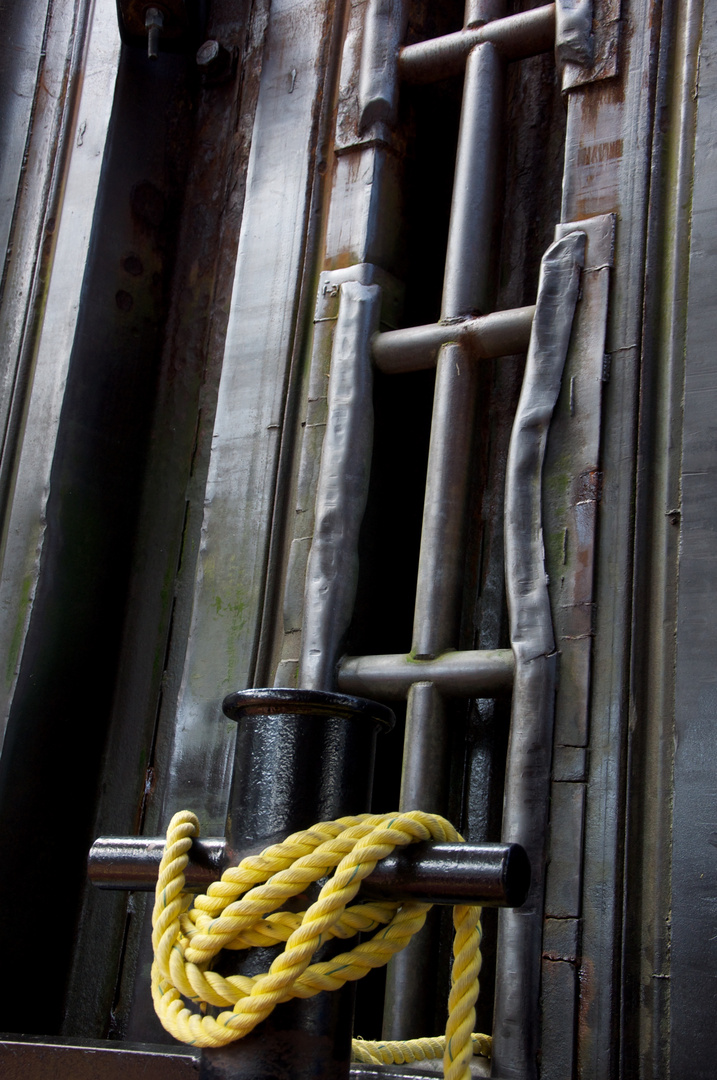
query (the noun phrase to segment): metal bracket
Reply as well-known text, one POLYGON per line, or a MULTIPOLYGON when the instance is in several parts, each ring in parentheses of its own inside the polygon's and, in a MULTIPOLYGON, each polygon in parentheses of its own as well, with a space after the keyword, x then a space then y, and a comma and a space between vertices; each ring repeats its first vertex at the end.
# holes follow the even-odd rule
POLYGON ((555 49, 557 62, 561 66, 567 62, 584 66, 591 64, 593 57, 593 39, 592 35, 593 17, 593 0, 556 0, 556 38, 555 49))
POLYGON ((563 92, 617 75, 621 19, 621 0, 592 0, 591 30, 586 36, 584 25, 583 0, 558 0, 556 12, 556 56, 563 65, 562 76, 562 88, 563 92), (560 25, 561 9, 564 29, 561 37, 560 25), (579 55, 584 55, 585 59, 579 60, 579 55))

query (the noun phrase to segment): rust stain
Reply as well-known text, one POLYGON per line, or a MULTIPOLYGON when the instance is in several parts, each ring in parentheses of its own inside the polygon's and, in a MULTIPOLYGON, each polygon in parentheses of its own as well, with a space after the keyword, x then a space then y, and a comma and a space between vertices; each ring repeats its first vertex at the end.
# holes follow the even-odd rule
POLYGON ((576 492, 575 503, 592 501, 599 502, 601 498, 602 490, 603 475, 600 470, 594 469, 581 473, 577 480, 577 488, 576 492))
POLYGON ((598 164, 607 160, 611 160, 621 158, 623 154, 623 139, 619 138, 610 141, 597 143, 592 145, 578 147, 577 162, 578 167, 598 164))
POLYGON ((579 983, 578 1014, 578 1021, 579 1043, 584 1045, 591 1041, 592 1032, 590 1022, 590 1012, 595 998, 594 977, 594 963, 589 957, 583 957, 578 972, 579 983))

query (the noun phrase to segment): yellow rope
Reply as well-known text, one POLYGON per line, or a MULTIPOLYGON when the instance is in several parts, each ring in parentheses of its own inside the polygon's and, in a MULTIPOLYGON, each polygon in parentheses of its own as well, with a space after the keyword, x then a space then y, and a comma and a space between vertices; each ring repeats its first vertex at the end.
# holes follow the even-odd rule
MULTIPOLYGON (((339 988, 388 962, 422 926, 431 905, 417 902, 349 904, 378 861, 400 846, 424 840, 458 841, 462 839, 450 823, 438 816, 417 811, 401 814, 361 815, 318 824, 232 866, 200 896, 184 892, 184 872, 193 838, 200 834, 196 815, 184 810, 171 818, 157 884, 153 920, 152 992, 156 1011, 165 1029, 180 1041, 203 1047, 219 1047, 246 1035, 281 1002, 339 988), (209 966, 221 949, 271 945, 286 943, 265 974, 222 977, 209 966), (315 951, 330 937, 345 938, 379 929, 375 936, 327 962, 310 963, 315 951), (316 901, 304 912, 296 914, 276 909, 331 872, 316 901), (216 1017, 206 1012, 207 1006, 223 1009, 216 1017)), ((472 1054, 490 1055, 490 1037, 473 1033, 480 966, 480 908, 466 905, 454 907, 454 959, 446 1037, 389 1043, 353 1040, 354 1060, 375 1063, 409 1063, 443 1056, 445 1080, 469 1080, 472 1054)))

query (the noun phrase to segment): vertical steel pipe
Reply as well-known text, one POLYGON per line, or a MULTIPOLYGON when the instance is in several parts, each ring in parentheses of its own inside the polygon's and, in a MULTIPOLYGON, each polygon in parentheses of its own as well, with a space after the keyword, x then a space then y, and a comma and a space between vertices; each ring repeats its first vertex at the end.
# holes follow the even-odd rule
POLYGON ((472 314, 484 314, 490 309, 493 290, 491 286, 491 243, 495 226, 496 179, 502 118, 503 62, 495 46, 487 42, 473 48, 467 59, 447 250, 442 303, 442 321, 472 314))
MULTIPOLYGON (((427 660, 457 644, 464 555, 464 528, 477 387, 475 366, 460 346, 448 343, 438 355, 413 631, 413 656, 427 660)), ((490 271, 502 98, 503 64, 494 46, 488 43, 476 46, 467 60, 442 302, 443 321, 487 310, 490 305, 490 271)), ((413 688, 408 702, 400 808, 446 813, 450 763, 443 698, 431 683, 422 683, 413 688)), ((386 1037, 405 1038, 432 1033, 434 1005, 424 987, 437 985, 437 932, 416 940, 394 960, 388 971, 384 1028, 386 1037)))
POLYGON ((523 385, 511 437, 506 476, 505 523, 505 565, 511 641, 516 663, 504 799, 503 841, 520 843, 528 853, 533 874, 527 901, 521 909, 500 916, 497 962, 492 1075, 503 1080, 536 1080, 538 1073, 538 1031, 546 850, 552 753, 556 657, 543 547, 541 480, 548 430, 560 387, 571 331, 585 249, 585 232, 573 232, 553 244, 543 257, 536 310, 523 385))
POLYGON ((505 5, 504 0, 466 0, 465 7, 464 24, 466 28, 482 25, 493 20, 501 17, 505 11, 505 5))
MULTIPOLYGON (((260 849, 314 823, 364 811, 369 808, 377 731, 391 727, 394 714, 384 706, 354 697, 303 690, 263 689, 231 693, 224 701, 224 713, 238 723, 235 763, 227 819, 227 849, 230 860, 260 849)), ((273 1080, 282 1075, 294 1080, 349 1080, 353 1008, 353 983, 340 991, 279 1005, 254 1033, 227 1047, 203 1052, 202 1080, 273 1080)), ((257 960, 269 964, 274 953, 257 949, 257 960)))

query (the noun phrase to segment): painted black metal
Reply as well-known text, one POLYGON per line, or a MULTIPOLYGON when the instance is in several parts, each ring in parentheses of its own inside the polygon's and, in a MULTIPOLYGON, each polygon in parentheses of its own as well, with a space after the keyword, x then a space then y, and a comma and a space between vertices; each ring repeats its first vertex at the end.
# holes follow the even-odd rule
MULTIPOLYGON (((396 852, 378 864, 374 872, 365 879, 361 890, 368 895, 394 900, 417 899, 434 904, 452 904, 467 903, 485 906, 520 906, 524 901, 530 882, 530 864, 520 845, 488 844, 479 845, 422 843, 396 852)), ((104 837, 95 841, 88 857, 88 875, 93 884, 102 889, 148 891, 154 889, 164 844, 163 837, 104 837)), ((202 891, 221 874, 228 864, 225 838, 207 838, 194 841, 190 853, 190 861, 185 870, 185 888, 189 891, 202 891)))
MULTIPOLYGON (((317 822, 363 811, 370 803, 377 730, 391 728, 394 714, 387 707, 362 699, 316 691, 277 689, 237 691, 224 698, 224 713, 238 723, 234 770, 227 817, 227 847, 230 858, 317 822)), ((269 1080, 291 1071, 292 1080, 320 1076, 332 1080, 349 1077, 354 990, 351 983, 341 991, 279 1005, 261 1027, 235 1045, 203 1052, 202 1076, 212 1080, 246 1077, 252 1080, 269 1080)), ((248 974, 271 962, 264 950, 257 950, 241 969, 248 974)), ((334 942, 316 955, 326 960, 337 947, 334 942)))
POLYGON ((274 688, 233 692, 223 700, 224 714, 239 723, 227 826, 228 855, 245 850, 243 845, 285 836, 288 831, 309 827, 312 823, 362 811, 370 803, 376 730, 392 728, 394 715, 388 707, 360 698, 317 691, 274 688))
POLYGON ((479 903, 483 906, 503 906, 520 907, 526 898, 531 878, 530 863, 523 848, 515 844, 464 845, 457 843, 436 845, 418 844, 382 860, 367 882, 369 894, 392 899, 410 899, 436 903, 454 904, 479 903))
MULTIPOLYGON (((165 837, 100 837, 93 844, 88 856, 88 877, 96 887, 111 890, 149 891, 154 888, 165 843, 165 837)), ((226 840, 222 837, 194 839, 190 853, 190 861, 185 871, 185 886, 188 891, 204 891, 212 881, 217 880, 226 866, 226 840)))

